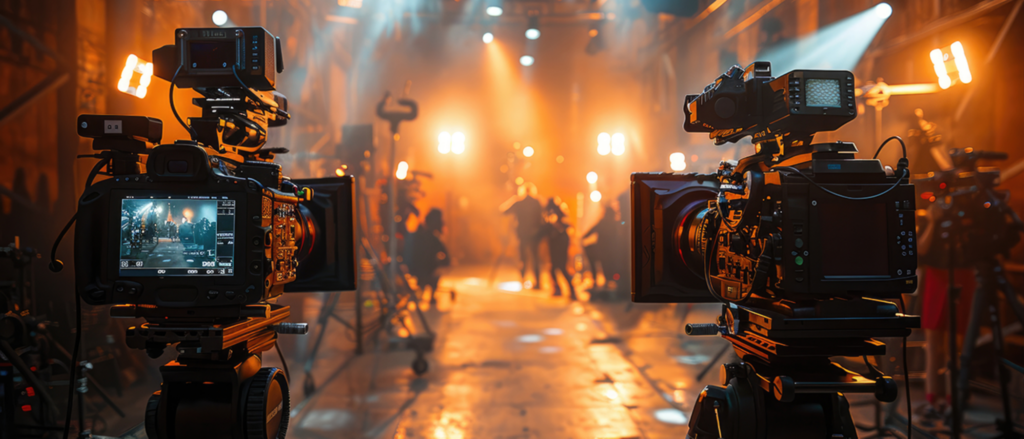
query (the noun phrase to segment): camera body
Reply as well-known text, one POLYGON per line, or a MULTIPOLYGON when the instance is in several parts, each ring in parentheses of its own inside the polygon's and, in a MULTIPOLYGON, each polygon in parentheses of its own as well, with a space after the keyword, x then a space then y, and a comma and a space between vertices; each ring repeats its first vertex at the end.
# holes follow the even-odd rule
POLYGON ((172 81, 172 86, 192 87, 205 97, 192 101, 203 109, 202 117, 190 118, 193 139, 148 148, 160 140, 163 125, 159 120, 138 116, 81 115, 78 120, 79 136, 94 138, 93 150, 101 151, 110 178, 88 186, 79 201, 75 242, 76 286, 84 300, 92 305, 113 304, 133 305, 149 316, 162 313, 180 318, 195 316, 235 318, 242 307, 272 299, 287 291, 339 291, 356 289, 355 187, 353 176, 290 181, 272 159, 285 149, 264 149, 268 127, 284 125, 289 118, 284 97, 274 91, 276 73, 282 70, 279 40, 261 27, 217 29, 177 29, 175 44, 154 51, 154 74, 172 81), (146 155, 144 173, 139 164, 146 155))
POLYGON ((752 292, 794 300, 867 297, 895 297, 916 289, 915 199, 913 186, 888 174, 876 160, 854 160, 852 143, 814 145, 802 172, 826 189, 843 195, 856 196, 879 193, 898 183, 894 189, 868 201, 848 201, 829 194, 803 177, 767 169, 748 170, 745 183, 734 182, 734 171, 728 164, 717 174, 636 173, 632 175, 634 270, 633 300, 637 302, 711 302, 720 300, 707 291, 711 288, 727 301, 740 301, 752 292), (729 217, 723 221, 711 221, 717 214, 715 203, 720 203, 729 217), (726 191, 746 187, 739 194, 726 191))
POLYGON ((729 142, 735 142, 749 135, 753 143, 781 149, 783 145, 798 146, 809 144, 814 132, 835 130, 856 117, 853 73, 846 71, 796 70, 775 78, 771 76, 770 62, 755 62, 746 69, 735 66, 706 87, 700 95, 686 95, 684 129, 688 132, 709 132, 717 145, 729 142), (793 139, 783 143, 783 139, 793 139))
POLYGON ((633 302, 741 302, 754 295, 773 300, 816 300, 896 297, 916 290, 915 194, 902 160, 898 175, 875 160, 856 159, 857 148, 851 143, 810 144, 816 131, 836 129, 855 117, 852 73, 844 71, 796 70, 774 79, 769 62, 756 62, 745 70, 735 66, 707 87, 702 94, 687 96, 685 129, 692 132, 709 132, 716 143, 735 142, 750 135, 757 153, 736 162, 723 161, 715 174, 634 173, 631 179, 633 263, 633 302))
POLYGON ((167 45, 153 51, 154 75, 173 82, 181 88, 214 88, 238 84, 238 80, 256 91, 270 91, 276 88, 276 75, 284 70, 280 40, 262 27, 237 27, 233 28, 180 28, 175 30, 175 44, 167 45))

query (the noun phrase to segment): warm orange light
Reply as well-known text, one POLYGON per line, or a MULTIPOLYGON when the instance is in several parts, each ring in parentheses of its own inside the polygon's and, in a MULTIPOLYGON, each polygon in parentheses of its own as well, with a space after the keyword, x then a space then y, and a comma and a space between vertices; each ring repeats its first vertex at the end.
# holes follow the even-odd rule
POLYGON ((462 154, 465 150, 465 135, 461 132, 456 132, 452 135, 451 144, 451 149, 454 154, 462 154))
POLYGON ((955 41, 950 47, 959 78, 962 83, 970 83, 972 80, 972 76, 968 65, 967 58, 964 51, 963 46, 960 41, 955 41))
POLYGON ((595 184, 598 180, 598 175, 596 172, 590 171, 592 172, 588 172, 586 176, 586 180, 591 184, 595 184))
POLYGON ((596 190, 595 190, 590 193, 590 199, 594 202, 600 202, 602 198, 602 195, 600 191, 596 190))
POLYGON ((533 156, 535 152, 534 148, 530 146, 526 146, 523 150, 523 155, 526 157, 531 157, 533 156))
POLYGON ((682 171, 686 169, 685 154, 677 152, 670 154, 670 168, 674 171, 682 171))
POLYGON ((339 167, 335 171, 336 176, 341 177, 345 176, 345 171, 344 169, 339 167))
POLYGON ((407 162, 401 160, 397 166, 396 173, 396 177, 400 180, 405 180, 408 175, 409 166, 407 162))
POLYGON ((608 133, 602 132, 597 136, 598 144, 598 153, 603 156, 611 153, 611 142, 612 138, 608 133))
POLYGON ((187 220, 187 222, 192 222, 192 218, 194 217, 194 213, 191 209, 187 208, 184 208, 182 214, 187 220))
POLYGON ((620 156, 624 154, 625 150, 625 136, 620 133, 616 133, 611 137, 612 141, 612 146, 611 150, 612 154, 616 156, 620 156))
POLYGON ((146 96, 148 87, 151 81, 153 72, 153 67, 152 63, 141 60, 134 54, 130 54, 126 61, 116 88, 121 92, 135 96, 141 99, 146 96))

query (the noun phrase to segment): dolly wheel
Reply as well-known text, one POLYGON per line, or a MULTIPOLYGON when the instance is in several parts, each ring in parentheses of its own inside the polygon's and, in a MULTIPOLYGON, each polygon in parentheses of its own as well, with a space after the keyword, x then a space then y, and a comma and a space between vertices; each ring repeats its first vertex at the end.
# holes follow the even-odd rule
POLYGON ((161 391, 156 391, 148 400, 145 413, 145 429, 148 438, 155 439, 163 439, 158 425, 158 413, 161 397, 161 391))
POLYGON ((421 376, 427 372, 429 365, 427 361, 421 356, 417 356, 415 360, 414 360, 412 364, 412 368, 414 372, 417 376, 421 376))

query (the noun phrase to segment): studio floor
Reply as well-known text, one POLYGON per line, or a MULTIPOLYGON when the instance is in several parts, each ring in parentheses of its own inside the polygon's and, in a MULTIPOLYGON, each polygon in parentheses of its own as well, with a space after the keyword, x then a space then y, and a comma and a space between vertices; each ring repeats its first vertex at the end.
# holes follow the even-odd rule
MULTIPOLYGON (((309 374, 316 390, 305 397, 302 387, 307 377, 302 364, 314 342, 315 327, 308 336, 283 336, 282 341, 292 375, 292 420, 287 437, 298 439, 341 438, 684 438, 693 402, 704 385, 718 384, 718 363, 735 358, 730 348, 719 360, 714 359, 727 343, 716 337, 687 338, 681 331, 684 322, 711 322, 718 311, 717 305, 681 305, 635 306, 626 301, 602 302, 553 297, 551 288, 520 290, 518 273, 511 269, 500 271, 491 284, 487 267, 458 268, 444 278, 436 306, 425 305, 428 324, 436 334, 434 350, 427 355, 429 370, 419 378, 410 367, 416 355, 410 350, 378 348, 370 341, 363 355, 353 356, 352 333, 333 319, 309 374), (710 372, 698 379, 699 373, 711 364, 710 372), (455 290, 455 301, 447 292, 455 290)), ((324 305, 322 294, 290 295, 294 320, 314 321, 324 305)), ((976 397, 976 406, 968 414, 968 423, 987 423, 996 413, 989 397, 976 397)), ((850 395, 857 424, 871 424, 875 413, 866 396, 850 395)), ((967 437, 994 437, 991 427, 974 428, 967 437)), ((267 354, 265 365, 280 365, 275 355, 267 354)), ((914 406, 925 403, 916 384, 914 406)), ((862 438, 873 432, 861 431, 862 438)))

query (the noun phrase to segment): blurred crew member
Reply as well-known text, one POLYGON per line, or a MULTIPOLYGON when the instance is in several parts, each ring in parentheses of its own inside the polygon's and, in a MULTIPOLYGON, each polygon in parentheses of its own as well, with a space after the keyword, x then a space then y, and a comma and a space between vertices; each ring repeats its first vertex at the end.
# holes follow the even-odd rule
POLYGON ((430 286, 430 304, 436 304, 435 294, 439 285, 440 277, 439 269, 450 265, 447 248, 440 238, 443 231, 444 224, 441 210, 434 208, 427 215, 422 225, 412 234, 407 239, 404 260, 409 270, 409 274, 417 279, 417 283, 423 291, 430 286))
POLYGON ((569 244, 569 235, 568 230, 570 226, 565 221, 567 216, 555 198, 550 198, 545 208, 547 221, 542 226, 541 236, 547 238, 551 268, 550 272, 554 288, 554 296, 562 296, 561 289, 559 283, 557 273, 561 272, 569 288, 571 300, 577 300, 577 298, 571 277, 567 271, 569 244))
POLYGON ((616 212, 612 206, 606 205, 603 217, 581 238, 586 239, 593 235, 597 234, 597 242, 584 247, 584 252, 590 262, 590 271, 596 288, 597 280, 597 266, 600 263, 605 274, 607 283, 610 271, 608 252, 612 250, 617 232, 616 212))
POLYGON ((539 247, 540 241, 539 235, 544 221, 541 204, 537 198, 537 187, 530 182, 519 187, 518 192, 518 200, 503 212, 506 214, 510 214, 516 217, 517 223, 516 233, 520 244, 520 256, 522 260, 521 276, 524 280, 528 266, 532 267, 534 278, 533 289, 540 289, 539 247))

